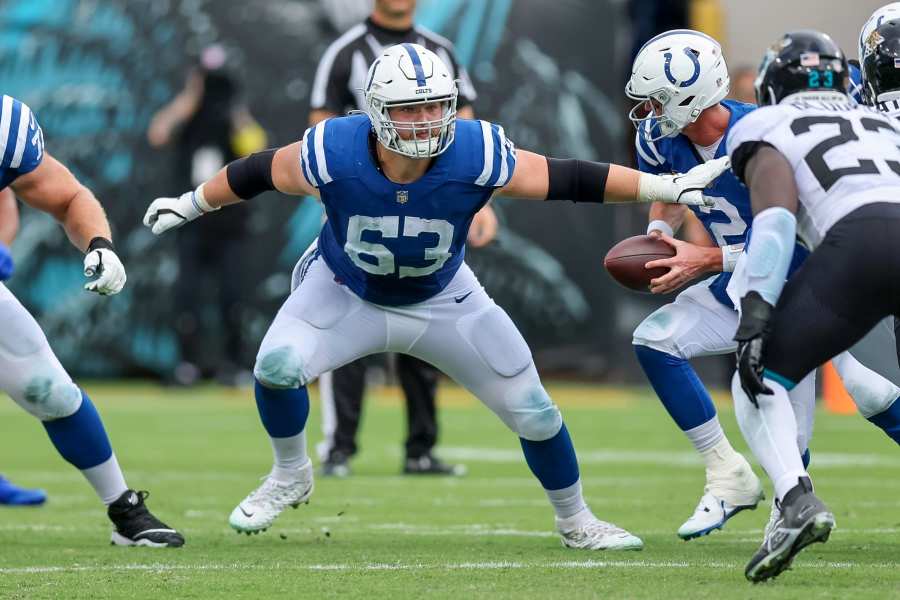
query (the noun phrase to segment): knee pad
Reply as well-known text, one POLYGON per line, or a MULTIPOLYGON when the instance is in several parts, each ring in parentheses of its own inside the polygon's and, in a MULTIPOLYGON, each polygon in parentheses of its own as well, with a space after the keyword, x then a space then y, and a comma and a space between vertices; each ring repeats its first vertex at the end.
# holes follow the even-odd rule
POLYGON ((472 323, 468 337, 483 361, 493 370, 502 377, 511 378, 526 370, 532 363, 532 356, 527 344, 518 330, 506 313, 500 308, 495 306, 480 314, 472 323))
POLYGON ((266 387, 278 389, 296 388, 307 383, 302 363, 296 350, 290 346, 282 346, 271 349, 261 350, 254 368, 254 375, 261 384, 266 387))
POLYGON ((29 380, 23 390, 20 403, 26 411, 43 421, 49 421, 67 417, 75 413, 81 405, 82 399, 82 393, 76 384, 67 378, 48 376, 35 376, 29 380))
POLYGON ((549 439, 556 435, 562 426, 562 418, 559 410, 541 385, 534 387, 527 388, 512 398, 513 402, 509 412, 512 419, 514 431, 522 438, 532 441, 541 441, 549 439))
POLYGON ((688 314, 675 304, 669 304, 658 309, 645 318, 634 331, 632 344, 645 346, 658 351, 684 359, 690 359, 683 351, 677 341, 681 330, 685 327, 688 314))
POLYGON ((897 399, 900 394, 900 388, 882 376, 863 365, 848 352, 844 352, 835 357, 832 361, 844 385, 863 417, 867 418, 881 413, 888 409, 897 399))

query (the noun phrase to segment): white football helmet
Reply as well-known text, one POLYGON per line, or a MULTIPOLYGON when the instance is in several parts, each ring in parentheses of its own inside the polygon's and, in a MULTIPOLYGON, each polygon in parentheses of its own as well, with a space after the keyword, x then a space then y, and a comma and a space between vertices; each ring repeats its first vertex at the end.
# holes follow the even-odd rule
POLYGON ((876 10, 865 23, 861 30, 858 44, 858 57, 860 64, 864 63, 865 57, 874 45, 868 43, 868 39, 877 28, 886 21, 900 19, 900 2, 892 2, 876 10))
POLYGON ((629 118, 639 130, 646 122, 643 132, 649 142, 675 136, 685 127, 696 120, 703 110, 720 102, 729 92, 730 80, 720 44, 707 35, 696 31, 683 29, 665 32, 649 40, 640 50, 635 58, 625 92, 629 98, 642 101, 629 112, 629 118))
POLYGON ((458 92, 457 85, 448 68, 436 54, 418 44, 406 43, 389 47, 374 61, 369 70, 364 91, 366 112, 369 117, 378 140, 389 150, 414 158, 426 158, 439 155, 449 147, 454 138, 458 92), (441 118, 437 120, 408 122, 393 120, 388 112, 391 108, 428 103, 443 102, 441 118), (428 130, 428 137, 420 140, 419 135, 424 130, 428 130), (400 132, 407 134, 410 139, 404 139, 400 132))

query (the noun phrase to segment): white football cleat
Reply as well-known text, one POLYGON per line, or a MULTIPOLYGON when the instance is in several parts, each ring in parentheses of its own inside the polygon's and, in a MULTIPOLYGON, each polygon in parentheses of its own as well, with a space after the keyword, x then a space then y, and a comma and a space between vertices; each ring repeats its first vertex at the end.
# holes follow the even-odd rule
POLYGON ((562 544, 566 547, 570 548, 594 550, 640 550, 644 547, 641 539, 610 523, 597 519, 587 507, 572 516, 564 519, 556 518, 557 529, 561 536, 562 544))
POLYGON ((232 512, 229 518, 229 525, 238 532, 249 534, 264 531, 270 527, 279 514, 289 506, 296 508, 302 503, 307 502, 313 491, 313 472, 311 460, 297 470, 295 481, 288 483, 284 483, 267 476, 261 485, 250 493, 232 512))
POLYGON ((706 535, 722 528, 727 520, 746 509, 755 509, 759 502, 765 498, 761 482, 745 459, 741 455, 739 463, 724 474, 707 472, 707 483, 702 496, 693 514, 678 530, 678 536, 685 541, 706 535))

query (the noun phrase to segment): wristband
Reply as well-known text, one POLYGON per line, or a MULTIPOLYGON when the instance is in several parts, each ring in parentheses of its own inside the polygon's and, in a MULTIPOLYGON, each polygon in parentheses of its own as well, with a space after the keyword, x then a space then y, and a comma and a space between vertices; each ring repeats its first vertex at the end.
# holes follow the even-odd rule
POLYGON ((111 241, 101 236, 98 236, 91 239, 87 248, 86 254, 98 249, 104 248, 109 250, 114 251, 114 247, 111 241))
POLYGON ((670 237, 674 237, 674 232, 672 228, 666 221, 660 220, 652 220, 648 225, 647 230, 647 234, 649 234, 653 231, 658 231, 670 237))
POLYGON ((721 247, 723 258, 723 272, 733 272, 739 257, 743 251, 744 247, 744 243, 738 243, 740 244, 727 245, 721 247))

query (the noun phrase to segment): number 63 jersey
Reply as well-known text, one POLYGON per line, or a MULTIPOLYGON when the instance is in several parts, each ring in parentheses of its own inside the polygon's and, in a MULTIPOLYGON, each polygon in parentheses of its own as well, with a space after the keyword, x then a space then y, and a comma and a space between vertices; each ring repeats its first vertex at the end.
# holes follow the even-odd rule
POLYGON ((797 101, 758 108, 740 121, 730 132, 727 139, 727 148, 735 175, 743 181, 747 162, 761 146, 771 146, 784 155, 793 168, 799 193, 798 235, 811 248, 815 248, 833 225, 843 217, 864 205, 877 202, 900 203, 900 135, 894 120, 870 108, 845 102, 821 101, 797 101))
POLYGON ((381 305, 406 305, 421 302, 435 295, 446 287, 463 262, 467 233, 473 217, 487 202, 496 189, 508 184, 515 168, 517 154, 500 126, 481 121, 457 120, 455 138, 446 151, 435 158, 424 176, 413 182, 402 184, 391 181, 379 170, 374 151, 377 142, 372 134, 369 118, 363 113, 326 120, 307 130, 301 143, 300 167, 306 180, 319 190, 327 218, 318 240, 319 253, 339 280, 364 300, 381 305))

